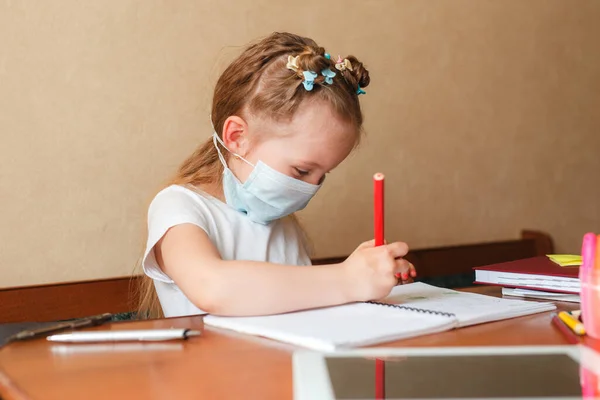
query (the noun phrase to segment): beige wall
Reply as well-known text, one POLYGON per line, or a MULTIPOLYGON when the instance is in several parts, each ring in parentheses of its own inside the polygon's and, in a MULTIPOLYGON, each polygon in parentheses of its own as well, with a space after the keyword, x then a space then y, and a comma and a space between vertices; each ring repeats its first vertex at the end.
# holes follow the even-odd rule
POLYGON ((405 239, 413 248, 510 238, 514 238, 523 227, 545 230, 553 235, 560 252, 576 252, 583 232, 600 229, 600 112, 599 1, 528 0, 328 1, 123 1, 1 1, 0 9, 0 287, 116 276, 129 274, 142 248, 146 207, 154 193, 188 153, 210 134, 208 115, 212 87, 220 71, 247 40, 280 29, 311 36, 333 54, 356 54, 369 66, 373 82, 361 100, 365 108, 367 136, 361 149, 330 176, 324 188, 302 215, 319 256, 348 254, 358 242, 371 237, 371 175, 378 170, 387 174, 387 239, 405 239))

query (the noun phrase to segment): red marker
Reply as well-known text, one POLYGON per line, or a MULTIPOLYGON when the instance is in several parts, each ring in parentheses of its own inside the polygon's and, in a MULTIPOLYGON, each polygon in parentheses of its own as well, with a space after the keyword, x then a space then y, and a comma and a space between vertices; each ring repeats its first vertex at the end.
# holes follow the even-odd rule
MULTIPOLYGON (((384 244, 384 175, 381 173, 377 173, 373 176, 374 186, 374 230, 375 246, 380 246, 384 244)), ((385 362, 380 359, 375 359, 375 399, 381 400, 385 398, 385 362)))

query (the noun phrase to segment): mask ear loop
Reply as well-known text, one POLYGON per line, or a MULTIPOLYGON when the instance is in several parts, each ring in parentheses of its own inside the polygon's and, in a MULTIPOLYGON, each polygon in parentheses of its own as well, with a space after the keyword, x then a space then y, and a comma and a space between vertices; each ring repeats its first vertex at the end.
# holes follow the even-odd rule
POLYGON ((219 136, 216 131, 214 132, 213 133, 213 142, 214 144, 222 164, 225 168, 229 168, 226 161, 225 162, 225 158, 221 152, 221 150, 217 144, 217 141, 229 152, 235 157, 238 158, 244 162, 252 167, 256 166, 241 156, 239 154, 232 151, 227 147, 223 141, 219 136))
POLYGON ((214 132, 213 135, 213 143, 217 151, 218 155, 219 158, 223 166, 223 167, 228 168, 226 161, 217 143, 218 140, 228 151, 229 149, 222 143, 221 139, 218 136, 216 132, 214 132))
POLYGON ((218 135, 215 129, 211 114, 209 114, 209 118, 211 125, 213 129, 213 135, 212 133, 213 139, 213 143, 216 150, 217 150, 218 156, 224 168, 228 168, 226 161, 217 143, 217 140, 229 151, 227 148, 218 136, 218 135))

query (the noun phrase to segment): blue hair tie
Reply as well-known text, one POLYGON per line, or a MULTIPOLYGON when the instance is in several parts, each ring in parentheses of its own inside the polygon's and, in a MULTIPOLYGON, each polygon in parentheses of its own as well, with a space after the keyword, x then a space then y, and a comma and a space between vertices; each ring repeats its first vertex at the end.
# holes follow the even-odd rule
POLYGON ((324 56, 326 59, 331 59, 331 55, 329 53, 325 53, 324 56))
POLYGON ((366 94, 366 92, 362 89, 361 88, 359 84, 356 92, 357 95, 366 94))

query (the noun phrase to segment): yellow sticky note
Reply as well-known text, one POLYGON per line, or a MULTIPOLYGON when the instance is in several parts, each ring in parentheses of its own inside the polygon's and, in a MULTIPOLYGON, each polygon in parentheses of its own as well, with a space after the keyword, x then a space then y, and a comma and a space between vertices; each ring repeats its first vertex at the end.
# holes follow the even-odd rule
POLYGON ((581 266, 582 262, 582 255, 556 254, 546 255, 550 260, 563 267, 572 266, 581 266))

